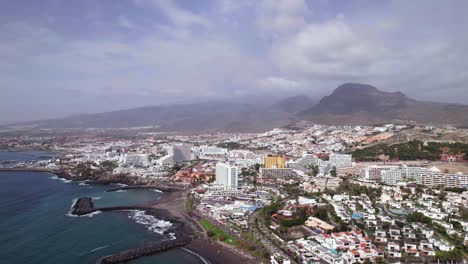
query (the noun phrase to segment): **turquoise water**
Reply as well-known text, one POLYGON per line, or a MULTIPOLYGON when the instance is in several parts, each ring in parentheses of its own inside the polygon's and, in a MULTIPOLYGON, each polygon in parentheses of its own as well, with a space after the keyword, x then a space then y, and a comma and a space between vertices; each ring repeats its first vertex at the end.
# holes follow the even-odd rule
MULTIPOLYGON (((131 205, 157 199, 163 194, 148 190, 131 190, 124 192, 105 192, 110 186, 88 185, 81 185, 77 183, 66 183, 50 174, 35 172, 0 172, 0 263, 65 263, 69 264, 80 263, 95 263, 96 258, 143 245, 147 242, 168 239, 167 235, 162 235, 149 230, 147 225, 136 223, 136 212, 127 211, 121 212, 108 212, 95 215, 91 217, 74 217, 67 215, 74 199, 85 196, 95 197, 96 206, 131 205)), ((140 264, 159 263, 200 263, 200 259, 181 249, 173 250, 132 262, 140 264)))

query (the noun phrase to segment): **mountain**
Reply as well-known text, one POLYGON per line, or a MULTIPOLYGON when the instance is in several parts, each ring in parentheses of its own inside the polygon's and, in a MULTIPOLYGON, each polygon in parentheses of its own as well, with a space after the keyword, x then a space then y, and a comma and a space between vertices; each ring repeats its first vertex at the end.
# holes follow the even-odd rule
POLYGON ((291 97, 278 101, 268 98, 251 98, 240 101, 212 101, 200 103, 151 106, 94 114, 79 115, 62 118, 15 124, 15 127, 28 127, 58 129, 69 128, 116 128, 158 126, 160 131, 189 132, 198 132, 212 130, 230 132, 262 132, 273 128, 286 126, 301 120, 306 120, 321 124, 346 125, 356 125, 375 124, 392 122, 397 123, 447 124, 468 127, 468 106, 462 105, 417 101, 400 92, 384 92, 370 85, 353 83, 346 83, 336 88, 330 95, 322 98, 316 105, 310 97, 302 95, 291 97))
POLYGON ((94 114, 88 114, 78 115, 62 118, 45 120, 15 124, 15 126, 25 126, 41 128, 59 129, 72 128, 112 128, 135 127, 158 126, 161 131, 194 132, 212 130, 235 132, 261 132, 276 127, 287 125, 295 120, 294 115, 272 106, 266 102, 260 103, 242 102, 212 101, 201 103, 165 105, 163 106, 151 106, 94 114))
POLYGON ((460 126, 468 126, 468 106, 463 105, 417 101, 400 92, 387 92, 381 91, 374 87, 366 84, 350 83, 345 83, 336 88, 331 95, 323 97, 318 104, 298 113, 299 118, 319 123, 330 124, 350 125, 359 124, 372 124, 388 122, 414 122, 428 124, 450 124, 460 126))
POLYGON ((282 100, 274 104, 273 107, 274 107, 278 109, 287 113, 291 113, 292 114, 301 112, 309 108, 316 103, 316 101, 309 97, 304 95, 299 95, 291 97, 282 100))

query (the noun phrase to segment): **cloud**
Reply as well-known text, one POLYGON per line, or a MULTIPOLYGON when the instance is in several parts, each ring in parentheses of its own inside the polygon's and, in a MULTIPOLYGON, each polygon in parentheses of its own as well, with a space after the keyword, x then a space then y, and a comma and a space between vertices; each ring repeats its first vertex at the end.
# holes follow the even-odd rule
POLYGON ((275 36, 279 34, 288 33, 302 27, 306 24, 304 17, 309 12, 310 12, 308 7, 303 0, 264 0, 259 7, 258 21, 258 25, 261 31, 275 36))
POLYGON ((270 76, 270 77, 265 78, 258 81, 259 85, 267 90, 276 89, 274 90, 292 91, 300 87, 301 85, 299 82, 278 77, 274 76, 270 76))
POLYGON ((326 95, 343 82, 366 82, 388 91, 400 90, 419 99, 466 102, 466 92, 468 57, 465 46, 468 41, 468 34, 464 28, 468 21, 463 13, 468 6, 466 1, 390 1, 375 5, 374 1, 363 0, 358 2, 281 0, 249 1, 245 0, 227 1, 134 0, 119 2, 79 2, 72 8, 65 4, 49 9, 38 10, 37 15, 31 17, 16 0, 8 5, 17 5, 17 13, 0 13, 0 90, 0 112, 11 112, 22 118, 39 114, 43 117, 86 111, 100 111, 171 102, 247 96, 272 90, 285 96, 303 93, 326 95), (32 102, 39 97, 43 103, 32 102))
POLYGON ((121 27, 129 29, 133 29, 135 26, 132 21, 131 21, 127 18, 124 16, 120 16, 118 22, 121 27))
POLYGON ((210 21, 203 16, 190 11, 186 9, 181 8, 171 0, 134 0, 139 5, 148 5, 152 7, 160 9, 164 14, 174 25, 179 26, 185 27, 194 25, 203 26, 208 26, 210 21))

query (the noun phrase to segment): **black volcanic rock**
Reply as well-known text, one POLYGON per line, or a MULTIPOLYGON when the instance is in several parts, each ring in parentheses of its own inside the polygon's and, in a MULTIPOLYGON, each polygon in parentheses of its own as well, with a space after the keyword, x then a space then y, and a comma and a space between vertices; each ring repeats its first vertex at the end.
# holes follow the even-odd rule
POLYGON ((79 198, 75 203, 72 208, 72 212, 70 212, 74 215, 78 215, 79 216, 88 214, 94 212, 94 205, 91 197, 81 197, 83 198, 79 198))

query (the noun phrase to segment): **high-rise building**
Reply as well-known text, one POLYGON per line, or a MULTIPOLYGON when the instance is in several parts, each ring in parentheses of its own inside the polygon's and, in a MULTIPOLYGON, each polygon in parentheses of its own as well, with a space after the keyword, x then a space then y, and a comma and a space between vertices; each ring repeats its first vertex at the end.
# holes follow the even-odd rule
POLYGON ((342 168, 348 168, 352 167, 352 156, 349 154, 336 154, 334 153, 329 156, 330 165, 331 167, 342 168))
POLYGON ((468 175, 450 174, 432 174, 428 173, 422 175, 417 183, 420 184, 424 185, 428 187, 443 187, 454 188, 452 187, 467 188, 468 186, 468 175))
POLYGON ((287 167, 292 169, 301 171, 305 173, 311 172, 310 171, 310 166, 319 166, 321 161, 316 155, 312 154, 304 153, 304 155, 296 160, 291 162, 287 162, 287 167))
POLYGON ((215 183, 221 185, 223 185, 225 189, 236 189, 238 185, 238 172, 237 167, 226 163, 217 163, 216 166, 216 179, 215 183))
POLYGON ((200 150, 201 154, 206 155, 225 155, 228 153, 228 149, 224 148, 222 148, 214 146, 210 146, 202 145, 204 146, 200 146, 200 150))
POLYGON ((167 150, 167 155, 166 155, 162 157, 157 160, 157 164, 163 167, 171 167, 175 165, 183 165, 189 163, 190 163, 190 161, 194 160, 194 156, 192 152, 191 147, 190 145, 173 145, 175 146, 168 147, 167 150))
POLYGON ((270 169, 273 168, 285 168, 285 157, 283 156, 266 156, 264 162, 264 168, 270 169))

